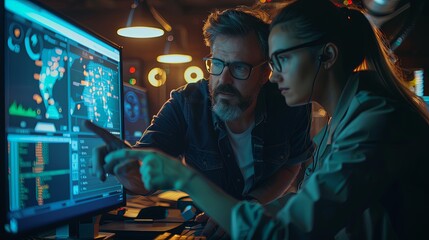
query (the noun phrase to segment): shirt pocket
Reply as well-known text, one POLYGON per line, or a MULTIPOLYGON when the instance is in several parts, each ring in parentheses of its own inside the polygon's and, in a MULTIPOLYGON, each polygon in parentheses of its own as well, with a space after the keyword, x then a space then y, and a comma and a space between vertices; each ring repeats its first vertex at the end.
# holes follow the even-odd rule
POLYGON ((204 150, 199 148, 195 146, 190 146, 190 147, 186 154, 185 159, 186 164, 187 164, 193 167, 202 171, 208 171, 217 170, 223 168, 223 165, 222 158, 219 152, 211 150, 204 150))
POLYGON ((286 142, 283 143, 266 146, 264 147, 263 156, 263 160, 266 164, 273 165, 273 167, 278 167, 284 165, 285 162, 287 162, 290 152, 290 145, 286 142))

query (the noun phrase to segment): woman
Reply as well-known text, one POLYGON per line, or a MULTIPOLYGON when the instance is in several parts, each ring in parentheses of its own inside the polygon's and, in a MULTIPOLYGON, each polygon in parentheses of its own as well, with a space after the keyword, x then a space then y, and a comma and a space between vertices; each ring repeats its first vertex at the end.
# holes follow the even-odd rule
POLYGON ((370 239, 415 238, 426 235, 425 228, 429 226, 428 181, 424 174, 428 166, 429 115, 421 101, 408 90, 398 68, 391 61, 388 49, 383 43, 381 36, 358 9, 339 8, 327 0, 298 0, 285 7, 272 23, 269 41, 270 63, 273 72, 270 80, 277 83, 288 105, 297 106, 313 101, 323 106, 331 117, 329 122, 314 140, 318 146, 306 180, 296 195, 285 198, 264 207, 254 202, 240 202, 228 196, 193 170, 185 167, 161 153, 154 151, 119 151, 108 155, 106 162, 132 158, 142 159, 141 171, 146 188, 179 189, 188 193, 197 205, 219 223, 234 239, 296 239, 303 238, 326 239, 333 238, 370 239))

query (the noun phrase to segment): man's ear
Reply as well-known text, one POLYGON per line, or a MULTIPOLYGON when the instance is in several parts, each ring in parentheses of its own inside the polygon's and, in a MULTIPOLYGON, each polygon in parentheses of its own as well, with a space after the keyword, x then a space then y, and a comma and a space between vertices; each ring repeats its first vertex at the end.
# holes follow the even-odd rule
POLYGON ((264 66, 262 71, 261 86, 265 84, 267 81, 268 83, 271 74, 271 70, 268 65, 268 64, 267 62, 264 66))

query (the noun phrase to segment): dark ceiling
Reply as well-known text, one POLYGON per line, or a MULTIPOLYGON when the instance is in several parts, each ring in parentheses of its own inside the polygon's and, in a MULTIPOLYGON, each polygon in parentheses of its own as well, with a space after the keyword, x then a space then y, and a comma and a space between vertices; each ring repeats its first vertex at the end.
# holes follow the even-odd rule
POLYGON ((172 26, 175 37, 175 42, 171 47, 171 51, 183 51, 191 55, 193 59, 191 63, 175 65, 167 65, 156 62, 156 57, 164 52, 166 36, 150 39, 135 39, 118 36, 116 32, 119 27, 125 26, 133 0, 37 0, 63 15, 70 18, 79 24, 94 31, 103 37, 123 47, 124 66, 128 63, 140 66, 139 78, 137 84, 147 89, 148 91, 151 104, 151 114, 156 113, 162 104, 168 97, 168 93, 173 89, 185 84, 183 73, 186 68, 192 65, 196 65, 203 69, 202 58, 208 54, 209 50, 204 44, 202 36, 202 27, 205 19, 212 9, 221 9, 241 5, 246 5, 250 6, 254 4, 256 0, 149 0, 148 3, 156 9, 168 23, 172 26), (153 67, 160 67, 167 70, 167 81, 165 86, 158 88, 152 87, 147 81, 147 74, 153 67))
MULTIPOLYGON (((108 39, 122 46, 124 56, 128 58, 140 58, 146 62, 150 62, 154 60, 156 56, 162 53, 164 49, 165 37, 150 39, 128 39, 117 35, 116 30, 126 24, 131 4, 135 1, 128 0, 38 0, 55 10, 71 18, 84 26, 93 30, 108 39)), ((188 52, 195 57, 199 59, 205 55, 208 51, 204 46, 201 35, 201 30, 203 23, 209 12, 216 8, 220 9, 240 5, 246 5, 251 6, 260 0, 148 0, 149 4, 155 7, 173 28, 173 32, 176 40, 183 50, 188 52)), ((395 17, 396 18, 384 26, 385 33, 396 36, 409 14, 406 10, 405 13, 395 17)), ((419 35, 422 33, 426 36, 425 31, 419 31, 427 27, 427 17, 429 4, 426 4, 426 8, 421 12, 419 21, 414 22, 412 30, 417 28, 417 32, 410 31, 408 36, 419 35)), ((417 50, 412 48, 415 44, 408 46, 406 42, 398 51, 406 55, 412 53, 421 54, 422 49, 417 50)), ((424 0, 397 0, 392 2, 408 3, 406 2, 416 3, 426 1, 424 0)), ((284 2, 289 0, 271 0, 270 6, 284 2)), ((369 0, 356 0, 352 1, 359 4, 362 2, 372 2, 369 0)), ((421 41, 421 38, 416 37, 417 42, 421 41)), ((428 37, 422 37, 426 40, 428 37)), ((426 50, 425 54, 429 54, 426 50)), ((339 0, 336 2, 343 2, 339 0)))
MULTIPOLYGON (((93 30, 108 39, 122 46, 124 57, 129 58, 140 58, 145 62, 150 62, 163 52, 165 41, 165 36, 153 39, 130 39, 118 36, 115 31, 120 27, 125 26, 133 0, 39 0, 43 3, 69 17, 86 27, 93 30)), ((204 20, 212 9, 217 8, 225 8, 240 5, 251 5, 256 1, 252 0, 153 0, 147 2, 156 8, 161 15, 172 25, 174 34, 179 45, 186 51, 198 58, 202 58, 206 54, 207 50, 204 46, 201 35, 201 30, 204 20)))
MULTIPOLYGON (((253 0, 148 0, 149 4, 156 7, 170 7, 174 5, 183 8, 211 8, 218 7, 222 8, 240 5, 250 5, 256 2, 253 0)), ((44 2, 49 2, 50 5, 56 8, 81 9, 104 9, 113 8, 117 9, 124 8, 129 8, 134 1, 132 0, 64 0, 60 1, 48 0, 41 0, 44 2)))

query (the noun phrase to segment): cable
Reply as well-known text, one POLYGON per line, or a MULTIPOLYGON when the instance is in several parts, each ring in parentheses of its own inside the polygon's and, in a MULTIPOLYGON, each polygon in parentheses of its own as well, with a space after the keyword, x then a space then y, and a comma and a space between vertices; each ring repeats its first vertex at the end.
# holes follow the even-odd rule
POLYGON ((320 147, 322 144, 325 138, 327 132, 330 127, 330 122, 332 118, 328 116, 328 120, 327 125, 325 129, 322 137, 321 140, 317 146, 317 150, 315 155, 314 155, 312 164, 312 168, 308 169, 308 171, 306 171, 306 176, 308 176, 315 171, 315 170, 317 166, 319 155, 320 147))
POLYGON ((310 103, 314 90, 315 81, 317 77, 319 72, 320 72, 321 65, 324 60, 322 56, 319 56, 318 61, 319 61, 319 65, 318 66, 317 71, 313 79, 312 87, 311 89, 311 93, 308 100, 308 103, 310 103))
MULTIPOLYGON (((310 139, 310 135, 309 133, 311 126, 312 119, 311 108, 312 107, 311 100, 313 94, 315 82, 316 79, 320 70, 322 62, 323 61, 321 57, 319 57, 319 63, 316 74, 315 75, 313 79, 312 87, 311 89, 311 93, 307 102, 307 107, 306 107, 308 119, 308 123, 306 129, 307 134, 308 133, 307 138, 309 141, 310 139)), ((304 143, 304 147, 306 147, 307 143, 307 139, 304 143)))
MULTIPOLYGON (((311 110, 311 105, 310 103, 313 95, 315 83, 317 77, 319 72, 320 72, 322 61, 323 63, 323 57, 321 56, 319 56, 318 60, 319 62, 318 67, 313 79, 311 91, 308 101, 307 110, 307 114, 309 117, 309 122, 306 132, 309 132, 311 124, 312 116, 312 114, 310 114, 311 110)), ((312 168, 310 171, 312 173, 315 169, 315 156, 317 155, 313 155, 312 168)), ((319 145, 318 144, 316 154, 318 154, 320 147, 319 149, 319 145)), ((305 175, 308 176, 311 174, 305 171, 305 175)), ((326 128, 323 136, 322 141, 325 136, 326 132, 326 128)))

